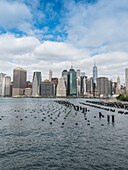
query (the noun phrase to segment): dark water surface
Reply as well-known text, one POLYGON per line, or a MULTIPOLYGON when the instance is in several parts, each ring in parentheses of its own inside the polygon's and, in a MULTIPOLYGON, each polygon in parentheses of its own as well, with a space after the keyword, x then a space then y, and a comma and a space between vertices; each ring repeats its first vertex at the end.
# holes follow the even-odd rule
MULTIPOLYGON (((38 99, 22 98, 18 99, 10 98, 0 98, 0 170, 50 170, 107 170, 105 169, 112 170, 128 170, 128 115, 122 115, 117 113, 118 109, 114 113, 103 110, 101 110, 88 106, 89 112, 87 112, 87 120, 85 120, 83 113, 80 111, 76 111, 54 102, 55 99, 38 99), (112 115, 115 114, 115 124, 107 123, 107 115, 112 115), (99 111, 101 111, 104 116, 104 118, 99 119, 99 111), (64 119, 68 112, 70 114, 64 119)), ((72 103, 80 105, 79 102, 86 103, 84 99, 65 99, 72 103)))

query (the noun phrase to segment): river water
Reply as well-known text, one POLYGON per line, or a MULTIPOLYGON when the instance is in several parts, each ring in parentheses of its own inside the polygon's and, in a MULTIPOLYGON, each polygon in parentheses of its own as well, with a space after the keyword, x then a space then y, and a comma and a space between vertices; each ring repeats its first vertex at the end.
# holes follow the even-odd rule
MULTIPOLYGON (((76 111, 72 108, 67 108, 63 105, 54 102, 55 99, 46 99, 24 98, 0 98, 0 170, 71 170, 119 170, 128 170, 128 115, 118 114, 118 108, 115 113, 108 111, 99 109, 83 105, 83 107, 87 107, 89 110, 86 115, 87 120, 86 121, 82 111, 76 111), (110 118, 110 123, 107 122, 107 115, 115 115, 115 123, 112 123, 110 118), (103 112, 104 118, 99 119, 99 112, 103 112)), ((81 105, 80 102, 86 103, 86 99, 57 99, 60 100, 65 100, 77 105, 81 105)))

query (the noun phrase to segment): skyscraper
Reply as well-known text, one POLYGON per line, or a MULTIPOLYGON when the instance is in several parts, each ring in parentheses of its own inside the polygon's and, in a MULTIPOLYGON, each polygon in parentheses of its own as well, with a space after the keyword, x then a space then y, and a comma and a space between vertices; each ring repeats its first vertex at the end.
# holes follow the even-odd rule
POLYGON ((125 81, 126 89, 126 93, 128 90, 128 68, 125 68, 125 81))
POLYGON ((5 79, 5 96, 10 96, 10 89, 11 81, 11 77, 10 76, 6 76, 5 79))
POLYGON ((51 81, 52 77, 52 71, 50 69, 49 74, 49 81, 51 81))
POLYGON ((80 82, 81 88, 80 86, 81 91, 81 95, 86 95, 86 84, 87 76, 85 76, 85 72, 81 72, 80 75, 80 80, 81 78, 80 82))
POLYGON ((13 96, 15 96, 24 95, 25 91, 26 85, 27 71, 22 69, 23 68, 17 68, 13 70, 13 96))
POLYGON ((41 83, 42 81, 41 72, 34 72, 33 74, 32 87, 32 95, 35 96, 39 96, 41 93, 41 83))
POLYGON ((2 73, 0 73, 0 96, 4 96, 5 94, 5 78, 6 74, 2 73))
POLYGON ((108 96, 109 94, 109 81, 107 77, 101 77, 97 78, 97 84, 98 96, 103 95, 104 96, 108 96))
POLYGON ((86 89, 87 95, 92 96, 93 94, 93 78, 91 77, 90 79, 89 77, 86 81, 86 89))
POLYGON ((63 70, 62 75, 62 76, 64 79, 64 81, 67 88, 68 75, 68 71, 67 70, 63 70))
POLYGON ((97 68, 96 63, 94 63, 93 70, 93 80, 96 85, 96 81, 98 77, 97 68))
POLYGON ((55 95, 56 97, 56 93, 58 82, 58 78, 52 78, 51 81, 52 82, 54 83, 55 89, 55 95))
POLYGON ((121 89, 120 78, 118 75, 117 82, 117 90, 120 90, 121 89))
POLYGON ((77 96, 80 96, 81 90, 81 83, 80 70, 77 70, 77 96))
POLYGON ((75 70, 73 68, 72 66, 68 73, 68 95, 71 96, 76 96, 77 94, 77 79, 75 70))
POLYGON ((59 97, 66 97, 66 88, 65 84, 64 79, 62 76, 59 80, 57 87, 57 92, 56 96, 59 97))
POLYGON ((67 70, 63 70, 62 75, 62 76, 64 79, 66 90, 66 95, 68 95, 68 71, 67 70))

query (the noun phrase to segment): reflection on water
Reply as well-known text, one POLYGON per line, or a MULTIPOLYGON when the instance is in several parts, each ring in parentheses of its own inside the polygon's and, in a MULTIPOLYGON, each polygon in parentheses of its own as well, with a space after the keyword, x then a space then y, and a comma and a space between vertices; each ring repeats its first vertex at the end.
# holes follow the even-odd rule
MULTIPOLYGON (((86 120, 82 111, 76 111, 72 108, 68 108, 63 105, 54 102, 54 99, 26 99, 0 98, 0 109, 1 107, 0 116, 0 170, 9 170, 20 169, 27 170, 34 169, 38 170, 43 169, 63 170, 96 169, 128 169, 128 125, 128 115, 121 115, 117 113, 118 110, 114 113, 87 106, 82 105, 88 108, 89 111, 86 115, 86 120), (115 114, 115 124, 107 123, 107 115, 112 115, 115 114), (99 112, 103 112, 104 118, 99 119, 99 112)), ((77 105, 81 105, 80 102, 85 103, 85 99, 65 99, 77 105)))

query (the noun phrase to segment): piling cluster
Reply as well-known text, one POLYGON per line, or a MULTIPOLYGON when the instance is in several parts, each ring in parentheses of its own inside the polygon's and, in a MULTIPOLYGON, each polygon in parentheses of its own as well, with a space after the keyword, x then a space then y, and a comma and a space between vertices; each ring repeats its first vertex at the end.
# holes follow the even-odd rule
MULTIPOLYGON (((80 102, 80 104, 81 104, 92 107, 99 109, 105 110, 108 111, 115 112, 115 109, 111 109, 107 108, 94 105, 93 104, 85 103, 80 102)), ((91 101, 90 103, 92 103, 91 101)))
MULTIPOLYGON (((124 109, 127 109, 127 104, 118 103, 114 102, 112 103, 108 103, 101 101, 85 101, 88 103, 81 103, 81 104, 96 108, 101 109, 108 111, 115 112, 115 109, 110 109, 105 107, 97 106, 96 107, 96 105, 103 105, 103 106, 112 107, 124 109), (92 105, 95 104, 97 104, 95 105, 92 105), (89 104, 90 102, 91 104, 89 104)), ((126 111, 121 110, 119 111, 118 112, 118 113, 128 115, 128 112, 126 111)))
POLYGON ((103 105, 104 106, 117 108, 122 109, 127 109, 128 111, 128 104, 119 102, 113 102, 99 101, 88 101, 88 100, 85 102, 94 104, 99 105, 103 105))

